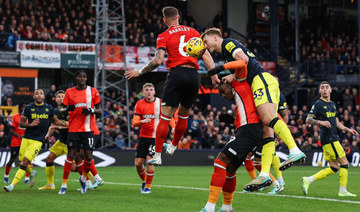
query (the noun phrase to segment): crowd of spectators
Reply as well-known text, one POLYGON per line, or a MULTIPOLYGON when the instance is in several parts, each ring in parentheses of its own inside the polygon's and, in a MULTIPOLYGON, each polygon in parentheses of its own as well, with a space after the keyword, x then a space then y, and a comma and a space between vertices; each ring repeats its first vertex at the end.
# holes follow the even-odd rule
POLYGON ((10 50, 14 50, 16 40, 29 40, 58 42, 81 43, 94 43, 95 34, 94 33, 94 18, 92 6, 87 0, 55 0, 43 1, 21 0, 16 1, 10 0, 0 0, 0 47, 10 50))

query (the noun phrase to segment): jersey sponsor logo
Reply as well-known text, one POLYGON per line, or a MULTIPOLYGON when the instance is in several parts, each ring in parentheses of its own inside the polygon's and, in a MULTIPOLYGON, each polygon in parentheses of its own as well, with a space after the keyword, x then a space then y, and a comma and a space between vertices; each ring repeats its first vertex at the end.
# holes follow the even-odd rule
POLYGON ((324 109, 327 109, 327 106, 323 106, 324 109))
POLYGON ((31 119, 48 119, 48 114, 42 113, 44 114, 38 114, 32 113, 31 115, 31 119))
POLYGON ((144 118, 151 118, 152 119, 159 118, 159 115, 147 114, 143 115, 144 118))
POLYGON ((88 105, 85 103, 79 103, 74 106, 76 107, 86 107, 88 105))
POLYGON ((336 112, 329 112, 331 111, 327 112, 326 113, 327 118, 335 117, 336 116, 336 112))
POLYGON ((225 45, 225 49, 229 51, 227 52, 230 52, 236 47, 234 43, 233 42, 229 42, 229 43, 225 45))
POLYGON ((190 28, 184 28, 180 27, 182 28, 177 28, 169 31, 169 34, 171 34, 183 31, 190 31, 190 28))

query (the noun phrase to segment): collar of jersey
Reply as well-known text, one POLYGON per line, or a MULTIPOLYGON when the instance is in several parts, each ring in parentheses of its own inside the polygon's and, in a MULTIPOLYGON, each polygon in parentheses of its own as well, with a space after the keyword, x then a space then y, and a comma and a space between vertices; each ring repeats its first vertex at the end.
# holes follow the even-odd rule
POLYGON ((35 102, 34 102, 36 106, 40 106, 44 105, 44 103, 38 104, 35 102))
POLYGON ((326 102, 330 102, 330 100, 328 101, 322 98, 319 98, 323 101, 326 102))

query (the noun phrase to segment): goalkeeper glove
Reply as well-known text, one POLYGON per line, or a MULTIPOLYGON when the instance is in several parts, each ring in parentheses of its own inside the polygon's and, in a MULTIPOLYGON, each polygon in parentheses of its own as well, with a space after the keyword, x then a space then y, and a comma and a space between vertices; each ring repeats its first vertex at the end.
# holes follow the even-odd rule
POLYGON ((88 115, 94 112, 94 109, 90 108, 82 108, 82 114, 87 115, 88 115))

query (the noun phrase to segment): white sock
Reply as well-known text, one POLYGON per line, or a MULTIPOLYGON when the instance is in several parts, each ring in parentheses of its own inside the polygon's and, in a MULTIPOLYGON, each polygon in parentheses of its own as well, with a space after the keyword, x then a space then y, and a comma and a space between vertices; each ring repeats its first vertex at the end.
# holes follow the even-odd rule
POLYGON ((309 176, 311 177, 308 177, 308 180, 309 184, 313 183, 315 180, 313 176, 309 176))
POLYGON ((213 203, 207 202, 205 206, 205 209, 209 212, 215 212, 215 209, 216 203, 213 203))
POLYGON ((277 180, 282 183, 284 183, 284 181, 282 177, 283 176, 279 177, 278 176, 277 180))
POLYGON ((339 193, 343 193, 347 192, 346 187, 347 186, 340 186, 339 191, 339 193))
POLYGON ((48 186, 52 187, 56 186, 53 184, 48 184, 48 186))
POLYGON ((82 175, 81 176, 80 178, 82 182, 86 182, 86 177, 82 175))
POLYGON ((161 157, 161 151, 160 153, 156 152, 155 153, 153 157, 153 158, 157 158, 161 157))
POLYGON ((171 143, 170 144, 171 148, 176 149, 178 147, 176 146, 171 143))
POLYGON ((29 177, 25 177, 24 181, 25 180, 29 180, 29 177))
POLYGON ((9 177, 9 175, 4 174, 4 177, 9 177))
POLYGON ((276 180, 272 183, 273 187, 279 187, 280 185, 278 181, 276 180))
POLYGON ((297 146, 289 150, 290 152, 290 154, 298 154, 302 152, 297 146))
POLYGON ((86 182, 86 186, 89 186, 87 187, 92 186, 92 184, 90 180, 87 180, 86 182))
POLYGON ((221 208, 223 210, 221 211, 229 212, 233 210, 232 205, 233 204, 226 205, 228 204, 223 204, 221 208))
POLYGON ((101 179, 102 178, 98 175, 100 174, 96 174, 94 177, 94 181, 100 181, 101 179))
POLYGON ((269 173, 264 172, 260 172, 259 177, 269 177, 269 173))
POLYGON ((62 187, 61 185, 62 188, 67 188, 67 184, 66 183, 62 183, 62 187))

